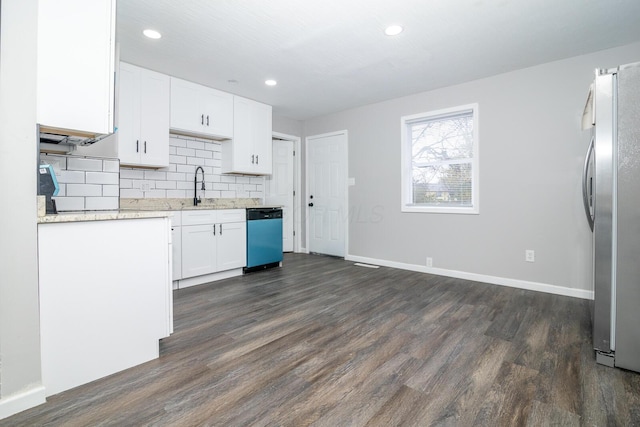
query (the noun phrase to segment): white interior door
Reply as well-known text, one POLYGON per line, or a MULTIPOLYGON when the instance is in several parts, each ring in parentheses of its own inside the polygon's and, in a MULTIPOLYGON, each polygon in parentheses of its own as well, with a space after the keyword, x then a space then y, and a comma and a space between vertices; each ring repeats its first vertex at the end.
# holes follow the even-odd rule
POLYGON ((345 235, 347 215, 346 196, 347 182, 346 178, 347 168, 347 136, 345 132, 332 134, 315 136, 307 138, 308 166, 307 170, 308 188, 307 198, 309 227, 308 240, 309 252, 345 257, 345 235))
POLYGON ((273 168, 272 175, 265 178, 265 203, 268 205, 279 205, 283 207, 283 252, 292 252, 294 249, 294 222, 293 218, 294 196, 294 145, 293 141, 277 140, 273 139, 273 168))

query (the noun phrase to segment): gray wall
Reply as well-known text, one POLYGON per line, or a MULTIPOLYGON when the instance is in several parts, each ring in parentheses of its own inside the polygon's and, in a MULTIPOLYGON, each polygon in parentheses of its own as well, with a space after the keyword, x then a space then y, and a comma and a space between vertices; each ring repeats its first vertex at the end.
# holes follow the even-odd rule
POLYGON ((278 115, 274 114, 273 115, 272 119, 273 123, 273 132, 277 132, 289 135, 301 137, 302 133, 303 124, 301 121, 278 115))
POLYGON ((41 386, 38 301, 36 198, 37 146, 36 141, 36 44, 37 0, 2 0, 1 6, 0 111, 0 183, 0 199, 3 205, 0 223, 0 419, 19 404, 13 402, 8 406, 6 402, 17 395, 27 394, 41 386))
POLYGON ((580 131, 580 118, 595 67, 609 67, 640 60, 640 42, 632 45, 550 63, 459 85, 391 100, 306 121, 304 131, 306 136, 347 129, 349 139, 349 176, 355 178, 357 184, 349 188, 349 243, 348 254, 421 266, 425 266, 427 257, 433 257, 433 267, 469 273, 590 290, 591 262, 591 236, 584 217, 581 195, 581 168, 590 133, 580 131), (400 116, 471 103, 479 103, 480 215, 400 213, 400 116), (536 263, 525 263, 525 248, 536 250, 536 263))

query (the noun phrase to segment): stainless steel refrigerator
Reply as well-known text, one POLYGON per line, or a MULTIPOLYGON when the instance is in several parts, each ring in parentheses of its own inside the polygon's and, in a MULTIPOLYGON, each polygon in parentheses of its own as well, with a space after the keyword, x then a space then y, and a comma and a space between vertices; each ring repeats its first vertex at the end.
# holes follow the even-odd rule
POLYGON ((589 95, 583 118, 583 127, 591 127, 592 140, 585 159, 583 175, 583 195, 587 221, 593 232, 594 298, 592 309, 593 340, 597 363, 640 372, 640 62, 611 69, 597 70, 589 95))

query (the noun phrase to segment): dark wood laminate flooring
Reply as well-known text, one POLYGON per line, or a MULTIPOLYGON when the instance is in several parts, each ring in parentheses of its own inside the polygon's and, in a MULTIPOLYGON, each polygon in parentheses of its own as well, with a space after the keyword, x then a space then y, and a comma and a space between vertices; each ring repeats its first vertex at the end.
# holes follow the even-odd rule
POLYGON ((49 398, 48 403, 0 421, 0 426, 472 426, 574 426, 640 425, 640 374, 596 365, 591 347, 589 301, 387 268, 369 269, 339 259, 315 255, 287 254, 283 267, 175 292, 175 334, 161 342, 161 358, 49 398))

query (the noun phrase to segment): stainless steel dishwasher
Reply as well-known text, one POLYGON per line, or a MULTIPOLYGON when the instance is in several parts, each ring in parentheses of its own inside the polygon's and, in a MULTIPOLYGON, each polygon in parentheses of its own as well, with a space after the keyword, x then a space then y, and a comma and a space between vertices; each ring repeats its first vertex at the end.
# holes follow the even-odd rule
POLYGON ((262 208, 247 208, 247 265, 243 271, 248 272, 264 269, 271 267, 279 266, 283 258, 282 209, 261 207, 262 208))

